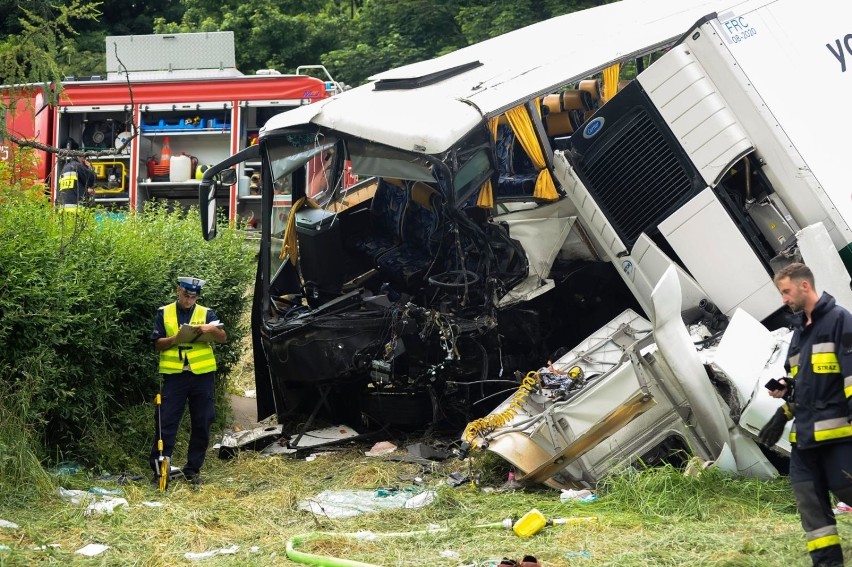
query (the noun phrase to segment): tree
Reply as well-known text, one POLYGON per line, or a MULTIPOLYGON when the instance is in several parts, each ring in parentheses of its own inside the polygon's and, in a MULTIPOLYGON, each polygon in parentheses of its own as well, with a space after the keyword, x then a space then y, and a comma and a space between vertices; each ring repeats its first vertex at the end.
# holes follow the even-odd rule
MULTIPOLYGON (((79 21, 96 21, 101 14, 98 9, 99 3, 74 0, 62 5, 55 5, 43 0, 32 0, 25 9, 19 2, 15 10, 19 15, 16 25, 7 17, 2 24, 13 31, 0 44, 0 84, 5 85, 0 103, 0 116, 5 117, 10 109, 17 108, 19 98, 26 92, 13 86, 31 83, 42 84, 49 103, 55 104, 61 94, 62 69, 59 63, 60 44, 77 34, 72 22, 79 21)), ((0 124, 0 137, 9 139, 21 146, 35 147, 61 154, 62 150, 18 138, 14 132, 8 131, 6 121, 2 120, 0 124)))

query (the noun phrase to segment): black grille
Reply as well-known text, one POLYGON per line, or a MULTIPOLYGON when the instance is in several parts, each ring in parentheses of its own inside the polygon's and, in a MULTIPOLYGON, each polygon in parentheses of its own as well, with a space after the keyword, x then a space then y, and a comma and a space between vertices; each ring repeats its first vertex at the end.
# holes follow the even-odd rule
POLYGON ((642 232, 661 221, 666 213, 692 195, 693 185, 689 176, 650 117, 644 109, 639 109, 619 125, 619 136, 597 146, 591 153, 585 156, 583 169, 591 190, 596 200, 627 245, 631 246, 642 232))

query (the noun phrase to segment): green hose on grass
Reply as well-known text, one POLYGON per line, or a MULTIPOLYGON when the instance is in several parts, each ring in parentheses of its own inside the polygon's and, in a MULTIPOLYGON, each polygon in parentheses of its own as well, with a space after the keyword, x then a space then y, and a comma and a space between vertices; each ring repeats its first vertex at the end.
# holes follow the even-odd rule
MULTIPOLYGON (((354 538, 362 537, 364 533, 341 533, 337 534, 328 532, 311 532, 306 534, 301 534, 291 537, 286 544, 286 555, 290 560, 300 563, 325 567, 382 567, 378 565, 327 556, 322 556, 296 550, 296 546, 310 540, 326 536, 338 536, 354 538)), ((447 531, 450 528, 437 528, 426 530, 419 530, 408 532, 392 532, 372 535, 376 537, 407 537, 447 531)), ((504 527, 503 521, 473 526, 475 528, 485 528, 504 527)))

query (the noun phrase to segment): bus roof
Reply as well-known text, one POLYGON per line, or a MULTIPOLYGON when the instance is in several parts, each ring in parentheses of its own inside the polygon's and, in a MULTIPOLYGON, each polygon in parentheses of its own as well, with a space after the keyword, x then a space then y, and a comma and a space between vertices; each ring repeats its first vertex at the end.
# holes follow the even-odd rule
POLYGON ((435 154, 445 151, 486 117, 493 116, 537 96, 555 91, 561 86, 581 80, 615 63, 625 61, 673 43, 703 17, 744 4, 767 4, 773 0, 623 0, 557 17, 525 27, 433 59, 404 66, 371 77, 371 82, 326 100, 273 117, 264 132, 310 122, 377 142, 420 153, 435 154))

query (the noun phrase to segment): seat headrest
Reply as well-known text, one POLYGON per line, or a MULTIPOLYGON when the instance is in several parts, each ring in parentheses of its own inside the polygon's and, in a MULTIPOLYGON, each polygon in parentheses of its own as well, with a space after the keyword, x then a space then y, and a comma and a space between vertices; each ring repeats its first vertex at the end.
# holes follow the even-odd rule
POLYGON ((411 200, 421 206, 428 209, 433 209, 432 197, 438 193, 438 192, 424 182, 416 182, 411 189, 411 200))
POLYGON ((601 90, 600 81, 596 79, 586 79, 579 82, 578 89, 583 91, 588 92, 592 99, 593 103, 599 103, 601 96, 601 90))
POLYGON ((564 110, 580 110, 584 112, 594 108, 594 102, 591 95, 586 90, 578 90, 568 90, 562 93, 562 106, 564 110))

